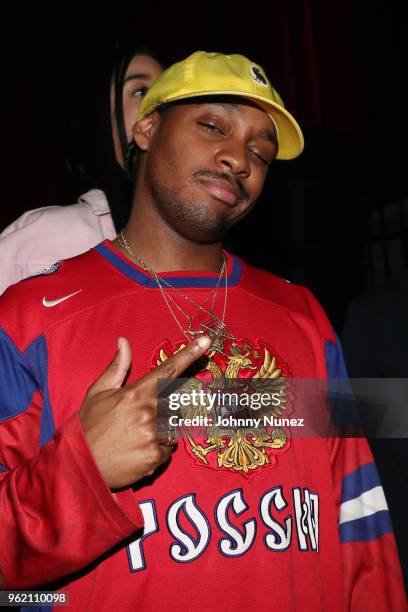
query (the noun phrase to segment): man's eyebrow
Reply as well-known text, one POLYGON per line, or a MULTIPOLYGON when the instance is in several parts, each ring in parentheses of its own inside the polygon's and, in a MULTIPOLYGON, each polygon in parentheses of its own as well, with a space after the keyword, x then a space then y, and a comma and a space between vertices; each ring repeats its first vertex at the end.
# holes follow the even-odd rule
MULTIPOLYGON (((201 105, 202 104, 210 106, 215 106, 223 109, 231 113, 235 113, 240 114, 241 110, 238 104, 233 102, 226 102, 218 100, 214 100, 209 96, 203 96, 201 101, 201 105)), ((195 102, 192 100, 190 101, 193 103, 195 102)), ((189 101, 187 99, 187 104, 189 101)))
MULTIPOLYGON (((240 107, 237 103, 229 102, 217 101, 210 103, 220 107, 230 112, 234 112, 238 114, 242 112, 240 107)), ((262 128, 259 132, 260 137, 276 145, 277 145, 277 136, 274 130, 269 130, 266 128, 262 128)))
POLYGON ((239 114, 241 110, 237 104, 230 102, 215 101, 215 102, 211 103, 222 108, 230 112, 235 112, 239 114))
POLYGON ((259 133, 260 137, 276 145, 277 145, 277 136, 275 132, 271 130, 266 129, 262 129, 259 133))
POLYGON ((135 80, 146 80, 151 78, 151 75, 150 75, 146 73, 135 73, 129 75, 123 80, 123 84, 125 84, 130 81, 135 80))

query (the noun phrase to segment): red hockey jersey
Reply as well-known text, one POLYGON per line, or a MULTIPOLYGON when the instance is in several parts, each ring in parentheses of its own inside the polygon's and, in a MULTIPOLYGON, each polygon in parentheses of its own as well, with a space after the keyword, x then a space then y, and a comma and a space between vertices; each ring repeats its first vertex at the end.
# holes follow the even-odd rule
MULTIPOLYGON (((134 354, 129 382, 139 377, 177 349, 183 339, 153 278, 121 255, 108 240, 89 252, 55 266, 52 273, 22 282, 8 290, 0 300, 0 564, 7 588, 38 587, 55 582, 69 594, 69 610, 134 612, 242 610, 319 611, 401 611, 407 609, 387 505, 368 446, 363 439, 320 438, 304 439, 289 436, 279 447, 267 441, 261 450, 247 439, 245 457, 206 447, 204 460, 194 452, 194 439, 181 439, 169 463, 150 477, 121 492, 111 493, 99 472, 84 436, 78 412, 87 390, 114 356, 118 336, 128 337, 134 354)), ((290 284, 227 254, 228 297, 226 323, 237 340, 235 353, 213 365, 213 376, 244 376, 261 367, 266 353, 272 356, 283 375, 298 379, 335 377, 344 375, 340 348, 324 313, 308 290, 290 284)), ((186 271, 162 275, 200 304, 215 289, 219 275, 186 271)), ((222 280, 216 306, 219 315, 226 287, 222 280)))

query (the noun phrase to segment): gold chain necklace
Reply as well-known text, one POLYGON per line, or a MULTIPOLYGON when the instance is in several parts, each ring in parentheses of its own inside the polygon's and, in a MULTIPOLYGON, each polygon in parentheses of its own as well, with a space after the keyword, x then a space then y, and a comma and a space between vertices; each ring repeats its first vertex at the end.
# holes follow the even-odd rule
POLYGON ((138 255, 134 251, 127 241, 122 230, 118 235, 119 244, 126 250, 133 260, 144 270, 153 276, 159 288, 163 298, 172 316, 180 330, 190 343, 197 335, 206 334, 213 340, 211 350, 219 352, 223 352, 223 344, 226 339, 235 340, 234 336, 231 335, 225 323, 228 289, 228 281, 226 261, 225 255, 223 255, 223 264, 217 282, 211 306, 207 310, 206 306, 210 296, 208 296, 203 304, 199 304, 178 288, 174 286, 156 272, 138 255), (214 314, 214 308, 223 275, 225 275, 225 290, 222 320, 214 314), (183 299, 197 308, 196 312, 189 316, 170 294, 166 292, 165 287, 173 290, 183 299), (188 325, 188 329, 184 329, 171 305, 172 303, 177 310, 187 319, 188 325), (200 330, 193 327, 198 324, 194 320, 198 314, 207 315, 208 318, 198 323, 200 330))

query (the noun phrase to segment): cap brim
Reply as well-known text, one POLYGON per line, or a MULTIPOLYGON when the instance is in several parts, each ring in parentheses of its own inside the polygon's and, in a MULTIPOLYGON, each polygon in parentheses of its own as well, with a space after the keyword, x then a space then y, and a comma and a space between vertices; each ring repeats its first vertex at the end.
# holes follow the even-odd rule
POLYGON ((149 114, 162 104, 169 102, 174 102, 180 100, 204 96, 219 95, 231 95, 252 100, 270 116, 276 126, 279 145, 276 159, 285 160, 293 159, 299 156, 302 152, 304 148, 304 138, 300 127, 295 119, 286 109, 264 97, 246 92, 228 91, 229 90, 222 91, 218 90, 210 91, 206 90, 192 93, 188 93, 172 97, 170 96, 146 109, 142 116, 137 119, 139 120, 149 114))

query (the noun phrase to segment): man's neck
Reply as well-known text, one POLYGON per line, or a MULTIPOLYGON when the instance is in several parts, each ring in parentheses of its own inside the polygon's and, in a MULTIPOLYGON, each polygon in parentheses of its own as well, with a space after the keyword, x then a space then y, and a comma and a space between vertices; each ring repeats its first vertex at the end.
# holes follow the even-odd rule
MULTIPOLYGON (((158 273, 185 270, 198 271, 219 272, 223 264, 222 243, 199 244, 186 239, 176 233, 163 222, 159 222, 151 208, 145 209, 134 207, 129 221, 123 231, 126 241, 133 251, 139 257, 151 268, 158 273)), ((130 253, 115 239, 114 244, 129 260, 134 261, 130 253)))

